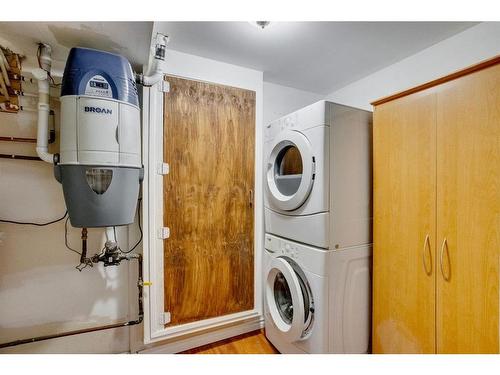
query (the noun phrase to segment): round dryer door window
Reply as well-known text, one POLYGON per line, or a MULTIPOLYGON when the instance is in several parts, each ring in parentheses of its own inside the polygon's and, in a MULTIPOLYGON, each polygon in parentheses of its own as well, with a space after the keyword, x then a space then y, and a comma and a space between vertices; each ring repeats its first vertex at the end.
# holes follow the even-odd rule
POLYGON ((285 131, 281 135, 273 147, 268 159, 267 182, 267 191, 271 204, 281 210, 289 211, 294 210, 302 205, 309 195, 313 184, 314 174, 314 160, 309 142, 305 136, 301 133, 296 131, 285 131))
POLYGON ((273 321, 276 326, 288 340, 295 341, 306 335, 312 323, 313 305, 312 294, 303 274, 295 263, 289 259, 282 257, 278 257, 273 259, 267 280, 266 293, 266 301, 268 309, 273 321))

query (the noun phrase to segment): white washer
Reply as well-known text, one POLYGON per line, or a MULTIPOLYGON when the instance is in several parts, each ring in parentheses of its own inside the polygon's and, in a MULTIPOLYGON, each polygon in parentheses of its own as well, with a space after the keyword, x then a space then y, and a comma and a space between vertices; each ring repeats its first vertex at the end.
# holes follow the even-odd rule
POLYGON ((326 101, 320 101, 279 119, 268 125, 265 130, 265 159, 266 165, 265 224, 266 232, 323 248, 337 249, 371 242, 371 113, 366 111, 340 105, 326 101))
POLYGON ((371 245, 364 245, 338 251, 330 251, 301 244, 266 234, 264 261, 264 308, 266 336, 281 353, 369 353, 370 333, 370 263, 371 245))

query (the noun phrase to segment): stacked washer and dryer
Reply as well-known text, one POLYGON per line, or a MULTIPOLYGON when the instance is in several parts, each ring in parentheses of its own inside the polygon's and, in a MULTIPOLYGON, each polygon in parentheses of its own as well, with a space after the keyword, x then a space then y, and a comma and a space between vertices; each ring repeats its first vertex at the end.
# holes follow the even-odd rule
POLYGON ((371 240, 372 213, 371 208, 371 150, 372 116, 369 112, 325 101, 320 101, 281 118, 268 125, 265 130, 266 191, 265 199, 264 310, 266 336, 281 353, 366 353, 370 350, 371 240))

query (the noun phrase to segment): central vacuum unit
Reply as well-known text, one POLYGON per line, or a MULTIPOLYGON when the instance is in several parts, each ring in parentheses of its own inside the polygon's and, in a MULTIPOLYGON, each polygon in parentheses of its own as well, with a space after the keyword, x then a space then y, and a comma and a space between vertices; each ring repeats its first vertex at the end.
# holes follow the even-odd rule
POLYGON ((60 155, 55 157, 55 177, 62 185, 65 200, 72 226, 77 227, 104 227, 131 224, 134 220, 140 184, 143 178, 143 168, 141 161, 140 111, 135 77, 130 64, 124 57, 111 53, 84 48, 71 48, 65 68, 62 82, 61 101, 61 130, 60 155))

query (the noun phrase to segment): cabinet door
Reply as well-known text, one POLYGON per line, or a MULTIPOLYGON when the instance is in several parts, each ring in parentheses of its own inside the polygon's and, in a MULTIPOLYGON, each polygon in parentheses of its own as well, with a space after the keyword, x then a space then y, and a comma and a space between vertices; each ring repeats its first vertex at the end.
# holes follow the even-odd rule
POLYGON ((437 168, 437 218, 438 258, 443 260, 437 276, 437 349, 439 353, 499 353, 499 279, 500 219, 500 64, 442 85, 438 91, 437 142, 438 163, 437 168))
POLYGON ((377 106, 374 113, 374 246, 373 269, 373 353, 435 353, 435 188, 435 147, 436 143, 435 112, 436 97, 431 90, 425 91, 377 106))

